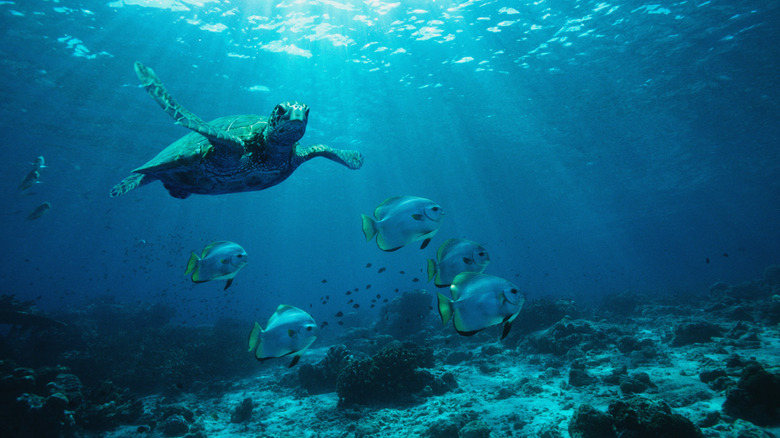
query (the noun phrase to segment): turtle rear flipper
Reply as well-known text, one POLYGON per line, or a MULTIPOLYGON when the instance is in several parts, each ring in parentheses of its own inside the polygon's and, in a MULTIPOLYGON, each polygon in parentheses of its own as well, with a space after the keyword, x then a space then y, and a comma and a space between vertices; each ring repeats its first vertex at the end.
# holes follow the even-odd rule
POLYGON ((362 167, 364 158, 358 151, 352 150, 345 150, 335 149, 321 144, 308 147, 296 147, 294 159, 299 159, 299 164, 318 156, 324 157, 341 164, 351 169, 358 169, 362 167))
POLYGON ((173 98, 152 69, 137 61, 134 65, 137 76, 148 93, 175 122, 206 137, 220 150, 216 152, 222 152, 239 157, 244 153, 244 144, 243 140, 223 130, 216 129, 182 106, 173 98))
POLYGON ((122 195, 135 188, 158 179, 149 175, 137 173, 133 173, 125 178, 119 183, 112 187, 110 191, 110 197, 116 197, 122 195))

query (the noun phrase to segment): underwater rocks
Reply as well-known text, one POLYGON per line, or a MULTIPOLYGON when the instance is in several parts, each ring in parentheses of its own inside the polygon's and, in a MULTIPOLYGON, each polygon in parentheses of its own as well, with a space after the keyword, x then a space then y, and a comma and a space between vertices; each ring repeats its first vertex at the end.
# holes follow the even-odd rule
POLYGON ((671 345, 675 347, 679 347, 697 343, 706 343, 711 341, 713 337, 723 337, 723 329, 715 324, 705 321, 697 321, 695 322, 688 322, 680 324, 675 327, 671 345))
POLYGON ((629 438, 643 438, 676 437, 692 438, 703 437, 701 430, 689 420, 681 415, 673 413, 670 407, 662 401, 655 401, 640 397, 633 397, 615 401, 610 404, 606 413, 599 411, 589 405, 582 405, 576 410, 569 423, 569 433, 572 438, 610 438, 614 437, 629 438))
MULTIPOLYGON (((40 373, 30 368, 17 367, 11 361, 0 361, 0 370, 3 374, 0 378, 0 436, 54 438, 74 436, 75 424, 73 411, 69 408, 72 404, 59 385, 49 381, 52 368, 47 369, 40 373)), ((60 380, 68 380, 65 376, 60 380)))
POLYGON ((531 300, 526 302, 518 317, 513 324, 512 333, 516 333, 515 337, 521 334, 525 334, 547 328, 559 321, 565 318, 570 319, 575 319, 580 317, 580 313, 573 300, 567 299, 559 299, 555 301, 544 298, 531 300))
POLYGON ((336 345, 329 348, 324 358, 314 365, 306 364, 301 365, 298 371, 298 376, 301 386, 311 394, 317 394, 335 391, 338 377, 342 370, 353 361, 353 357, 345 345, 336 345))
POLYGON ((405 402, 413 399, 415 395, 440 395, 458 386, 451 372, 436 376, 424 368, 430 368, 434 365, 432 349, 409 344, 403 344, 396 342, 386 347, 370 358, 353 360, 342 370, 337 379, 337 391, 340 405, 367 404, 378 402, 405 402))
POLYGON ((254 406, 254 404, 251 398, 245 398, 233 411, 231 415, 230 423, 243 423, 248 421, 251 417, 254 406))
POLYGON ((143 404, 126 389, 119 388, 110 381, 104 381, 99 385, 87 392, 86 398, 87 402, 78 415, 78 424, 86 430, 103 431, 110 430, 124 424, 132 424, 140 418, 143 412, 143 404))
POLYGON ((729 415, 749 421, 760 426, 780 425, 780 374, 767 372, 759 362, 749 362, 745 366, 736 386, 728 388, 726 400, 723 405, 723 411, 729 415))
POLYGON ((570 356, 574 358, 579 357, 588 352, 606 349, 608 337, 604 332, 594 329, 591 323, 583 320, 569 321, 564 321, 558 322, 550 328, 540 333, 536 333, 530 336, 528 340, 531 346, 536 349, 538 353, 547 353, 559 356, 570 356))

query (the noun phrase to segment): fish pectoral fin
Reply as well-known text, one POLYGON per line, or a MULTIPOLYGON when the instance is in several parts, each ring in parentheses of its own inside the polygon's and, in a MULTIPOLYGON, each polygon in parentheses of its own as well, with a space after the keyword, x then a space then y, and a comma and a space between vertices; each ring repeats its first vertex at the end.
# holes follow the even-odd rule
POLYGON ((301 354, 298 354, 293 356, 293 360, 291 362, 288 366, 288 368, 291 368, 295 366, 299 361, 301 357, 301 354))
POLYGON ((225 258, 221 258, 219 262, 222 264, 226 264, 230 262, 230 259, 225 258))
POLYGON ((474 263, 470 258, 464 257, 463 256, 462 260, 466 265, 470 265, 474 263))
POLYGON ((431 238, 428 238, 424 240, 420 247, 420 249, 425 249, 427 247, 431 240, 431 238))
POLYGON ((422 214, 412 214, 411 216, 414 220, 418 221, 422 221, 425 220, 425 216, 422 214))
POLYGON ((233 282, 233 278, 229 278, 231 279, 228 279, 225 286, 223 290, 227 290, 232 284, 233 282))
POLYGON ((288 337, 292 338, 293 337, 294 337, 296 332, 294 330, 290 329, 287 330, 288 337))

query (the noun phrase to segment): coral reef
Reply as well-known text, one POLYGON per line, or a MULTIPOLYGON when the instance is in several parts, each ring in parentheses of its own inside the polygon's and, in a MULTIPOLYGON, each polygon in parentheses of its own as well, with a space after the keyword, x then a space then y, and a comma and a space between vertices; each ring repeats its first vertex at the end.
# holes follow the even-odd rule
POLYGON ((243 423, 248 421, 251 417, 254 406, 251 398, 245 398, 232 412, 230 421, 233 423, 243 423))
POLYGON ((701 430, 688 419, 678 414, 673 413, 666 403, 638 397, 634 397, 615 401, 609 405, 607 414, 599 411, 588 405, 580 405, 573 415, 569 423, 569 433, 572 438, 609 438, 613 437, 638 438, 678 437, 692 438, 703 437, 701 430))
POLYGON ((337 390, 340 405, 359 404, 367 404, 375 402, 407 402, 415 395, 425 392, 426 387, 430 387, 429 394, 442 394, 455 385, 454 376, 446 373, 438 378, 429 371, 419 369, 434 367, 432 349, 408 343, 403 344, 396 342, 385 348, 370 358, 353 360, 342 370, 337 379, 337 390))
POLYGON ((335 391, 338 377, 342 370, 353 361, 353 357, 345 345, 336 345, 329 348, 324 358, 314 365, 308 364, 302 364, 298 371, 298 376, 301 386, 311 394, 315 394, 335 391))

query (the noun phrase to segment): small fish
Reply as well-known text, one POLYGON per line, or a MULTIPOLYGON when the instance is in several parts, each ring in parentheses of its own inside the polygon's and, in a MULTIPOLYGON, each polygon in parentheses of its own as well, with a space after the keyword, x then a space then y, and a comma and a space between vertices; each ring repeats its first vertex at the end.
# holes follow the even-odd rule
POLYGON ((385 267, 381 267, 380 269, 379 267, 378 273, 382 273, 386 271, 386 268, 385 267))
POLYGON ((41 174, 36 170, 31 170, 25 177, 19 185, 18 188, 19 191, 24 191, 30 188, 35 184, 40 183, 38 180, 41 174))
POLYGON ((34 160, 33 165, 35 170, 39 170, 46 167, 45 165, 45 161, 43 156, 39 156, 34 160))
POLYGON ((44 202, 36 207, 27 217, 26 220, 31 221, 37 219, 41 217, 51 208, 51 204, 48 202, 44 202))
POLYGON ((343 312, 341 311, 340 311, 336 313, 335 316, 336 317, 340 318, 341 317, 343 316, 343 312))
POLYGON ((362 228, 367 241, 369 241, 376 235, 378 247, 384 251, 394 251, 414 241, 422 240, 421 249, 425 248, 439 229, 444 213, 439 205, 428 199, 411 196, 389 197, 374 210, 374 218, 362 214, 362 228))
POLYGON ((354 303, 352 307, 356 309, 360 307, 360 305, 356 303, 355 305, 354 303))
POLYGON ((504 323, 501 339, 507 336, 513 322, 524 305, 525 298, 514 284, 502 278, 480 273, 464 272, 456 276, 450 288, 453 299, 449 299, 441 293, 437 293, 438 301, 438 308, 442 321, 445 326, 451 318, 457 332, 464 336, 472 336, 488 326, 504 323))
POLYGON ((438 287, 447 287, 451 285, 454 278, 461 272, 470 272, 483 273, 490 261, 489 254, 483 246, 475 242, 465 239, 454 238, 446 241, 439 247, 435 259, 429 259, 427 267, 428 281, 434 278, 434 284, 438 287))
POLYGON ((372 266, 372 264, 371 263, 367 263, 365 267, 367 268, 371 268, 372 266))
POLYGON ((212 243, 204 248, 200 257, 193 251, 188 262, 185 275, 192 273, 192 282, 199 283, 215 280, 227 280, 224 290, 230 287, 236 274, 247 264, 248 260, 247 254, 241 246, 235 243, 227 241, 218 241, 212 243))
POLYGON ((305 349, 315 341, 318 330, 316 322, 310 314, 296 307, 281 304, 267 322, 265 330, 256 321, 249 337, 249 352, 255 351, 255 358, 261 362, 271 358, 277 358, 289 355, 294 355, 289 367, 295 366, 298 362, 305 349))

